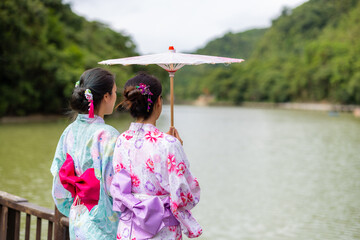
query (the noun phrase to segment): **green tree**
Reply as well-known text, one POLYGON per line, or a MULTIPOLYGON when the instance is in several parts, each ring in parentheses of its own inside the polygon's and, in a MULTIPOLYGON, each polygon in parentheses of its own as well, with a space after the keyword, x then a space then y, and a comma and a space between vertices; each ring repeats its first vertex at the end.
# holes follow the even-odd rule
MULTIPOLYGON (((136 55, 135 46, 130 37, 112 30, 105 25, 97 22, 89 22, 73 13, 69 5, 63 3, 59 0, 1 0, 0 5, 0 93, 0 115, 23 115, 40 112, 47 113, 62 113, 67 107, 67 100, 70 95, 75 83, 84 70, 98 66, 97 62, 106 59, 136 55)), ((133 74, 133 68, 120 67, 110 68, 116 75, 119 84, 133 74)))

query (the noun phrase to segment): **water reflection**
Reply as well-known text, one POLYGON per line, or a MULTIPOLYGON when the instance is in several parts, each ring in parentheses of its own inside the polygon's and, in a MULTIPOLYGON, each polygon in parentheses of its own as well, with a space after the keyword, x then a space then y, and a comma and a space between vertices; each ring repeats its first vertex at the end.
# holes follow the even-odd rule
POLYGON ((345 115, 335 118, 328 117, 325 113, 294 111, 247 109, 237 108, 195 108, 177 107, 177 116, 188 116, 176 121, 179 129, 185 129, 184 143, 194 170, 199 176, 203 191, 201 205, 196 211, 204 213, 199 215, 205 227, 204 239, 357 239, 360 233, 360 204, 359 200, 360 160, 360 122, 345 115))
MULTIPOLYGON (((360 142, 360 122, 345 114, 335 117, 329 117, 326 113, 297 111, 270 110, 227 107, 203 107, 175 106, 175 124, 184 142, 184 147, 190 161, 193 174, 198 177, 202 188, 202 198, 194 213, 204 228, 204 234, 200 239, 330 239, 360 239, 360 142)), ((40 124, 0 125, 0 160, 0 189, 26 198, 43 206, 52 208, 50 166, 58 138, 68 123, 61 121, 56 123, 40 124)), ((126 130, 131 119, 122 117, 106 120, 120 131, 126 130)), ((165 107, 157 127, 166 132, 169 127, 169 109, 165 107)))

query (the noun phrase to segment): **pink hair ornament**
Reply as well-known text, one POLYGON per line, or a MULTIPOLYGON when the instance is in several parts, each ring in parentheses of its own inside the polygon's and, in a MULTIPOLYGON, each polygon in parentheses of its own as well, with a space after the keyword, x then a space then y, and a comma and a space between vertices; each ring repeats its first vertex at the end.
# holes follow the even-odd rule
POLYGON ((93 96, 90 89, 86 89, 85 91, 85 95, 86 99, 90 102, 89 105, 90 106, 89 109, 89 118, 94 118, 94 111, 93 96))

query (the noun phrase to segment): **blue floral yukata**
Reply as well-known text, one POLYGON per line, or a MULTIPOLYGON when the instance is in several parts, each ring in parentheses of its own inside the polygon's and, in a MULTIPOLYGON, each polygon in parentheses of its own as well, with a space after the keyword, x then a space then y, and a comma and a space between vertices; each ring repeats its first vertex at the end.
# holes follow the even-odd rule
POLYGON ((119 134, 117 130, 110 126, 105 124, 104 120, 100 117, 95 115, 95 118, 89 118, 87 114, 79 114, 76 120, 67 127, 61 136, 59 141, 51 168, 51 172, 54 177, 53 182, 52 195, 55 203, 60 212, 69 218, 70 239, 92 239, 97 240, 112 239, 116 239, 116 235, 119 215, 112 210, 112 198, 110 194, 110 187, 114 173, 112 164, 113 152, 117 138, 119 134))

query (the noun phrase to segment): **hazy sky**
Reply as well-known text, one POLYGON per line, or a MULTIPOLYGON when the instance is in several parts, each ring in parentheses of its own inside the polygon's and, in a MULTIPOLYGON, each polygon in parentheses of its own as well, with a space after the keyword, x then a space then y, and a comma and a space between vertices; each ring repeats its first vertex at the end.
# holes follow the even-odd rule
POLYGON ((308 0, 192 0, 181 0, 177 1, 165 0, 63 0, 67 3, 70 3, 74 12, 85 17, 89 20, 96 20, 105 23, 115 30, 130 35, 137 46, 137 50, 143 54, 165 52, 169 45, 174 45, 178 52, 182 52, 191 51, 204 46, 208 41, 221 36, 229 31, 236 32, 244 31, 254 28, 270 27, 271 20, 279 16, 284 6, 292 8, 297 7, 308 0))

